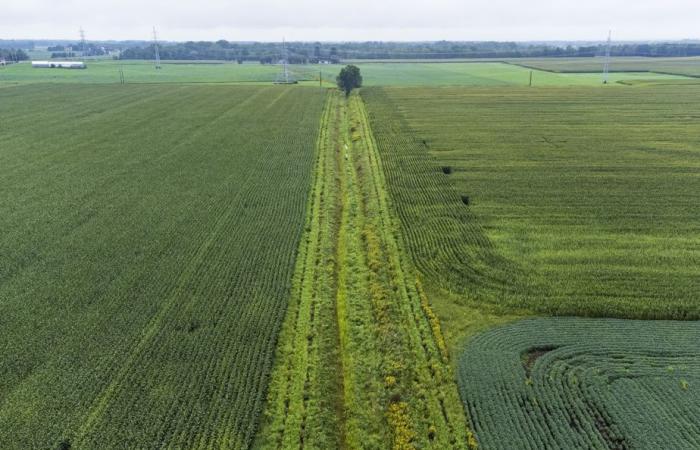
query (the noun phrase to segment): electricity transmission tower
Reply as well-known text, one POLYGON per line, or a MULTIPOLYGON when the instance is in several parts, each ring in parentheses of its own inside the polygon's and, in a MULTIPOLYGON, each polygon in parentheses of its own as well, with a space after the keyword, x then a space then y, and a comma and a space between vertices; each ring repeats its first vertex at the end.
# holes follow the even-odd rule
POLYGON ((155 69, 157 70, 161 69, 161 62, 160 58, 158 42, 156 29, 154 25, 153 30, 153 37, 155 56, 155 69))
POLYGON ((283 39, 282 48, 282 60, 281 62, 282 66, 282 70, 278 75, 275 84, 295 84, 296 82, 291 75, 289 70, 288 63, 288 54, 286 46, 286 41, 287 40, 283 39))
POLYGON ((84 30, 81 25, 79 32, 80 34, 80 38, 81 46, 82 56, 85 56, 87 51, 86 44, 85 34, 84 30))
POLYGON ((607 41, 605 58, 603 74, 603 84, 608 84, 610 64, 611 54, 611 30, 609 33, 607 41))

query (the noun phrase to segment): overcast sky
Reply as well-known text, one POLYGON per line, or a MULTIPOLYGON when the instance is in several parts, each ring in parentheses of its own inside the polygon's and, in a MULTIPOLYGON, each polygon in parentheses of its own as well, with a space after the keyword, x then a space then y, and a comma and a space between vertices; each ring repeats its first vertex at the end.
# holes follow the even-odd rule
POLYGON ((80 26, 84 28, 88 39, 148 39, 154 24, 163 40, 245 40, 278 41, 284 37, 288 40, 330 41, 351 40, 603 40, 611 28, 614 39, 627 40, 700 38, 700 0, 433 0, 429 1, 393 0, 120 0, 0 0, 0 39, 24 38, 77 39, 80 26))

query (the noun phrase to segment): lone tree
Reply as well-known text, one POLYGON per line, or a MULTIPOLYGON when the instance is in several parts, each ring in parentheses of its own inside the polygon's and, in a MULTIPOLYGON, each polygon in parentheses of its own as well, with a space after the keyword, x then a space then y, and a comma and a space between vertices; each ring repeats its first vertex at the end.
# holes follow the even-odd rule
POLYGON ((345 92, 347 97, 353 89, 361 87, 362 83, 362 77, 360 73, 360 69, 354 65, 348 65, 342 69, 336 79, 338 87, 345 92))

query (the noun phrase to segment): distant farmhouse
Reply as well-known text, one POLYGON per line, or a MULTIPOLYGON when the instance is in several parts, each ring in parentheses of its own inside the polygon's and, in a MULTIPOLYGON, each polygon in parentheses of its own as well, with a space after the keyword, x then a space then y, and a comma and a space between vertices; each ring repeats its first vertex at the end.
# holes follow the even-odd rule
POLYGON ((76 61, 32 61, 32 68, 52 68, 75 69, 86 69, 87 67, 84 62, 76 61))

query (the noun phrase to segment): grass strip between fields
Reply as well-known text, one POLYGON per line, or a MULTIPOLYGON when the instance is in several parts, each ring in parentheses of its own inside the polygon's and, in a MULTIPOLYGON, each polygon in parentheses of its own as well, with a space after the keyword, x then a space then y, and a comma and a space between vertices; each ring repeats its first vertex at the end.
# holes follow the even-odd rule
POLYGON ((323 118, 319 141, 316 176, 294 280, 293 297, 281 335, 264 424, 256 442, 257 448, 469 448, 476 442, 468 429, 457 391, 447 349, 437 319, 403 248, 386 189, 381 165, 361 98, 355 95, 347 99, 335 93, 329 98, 323 118))

